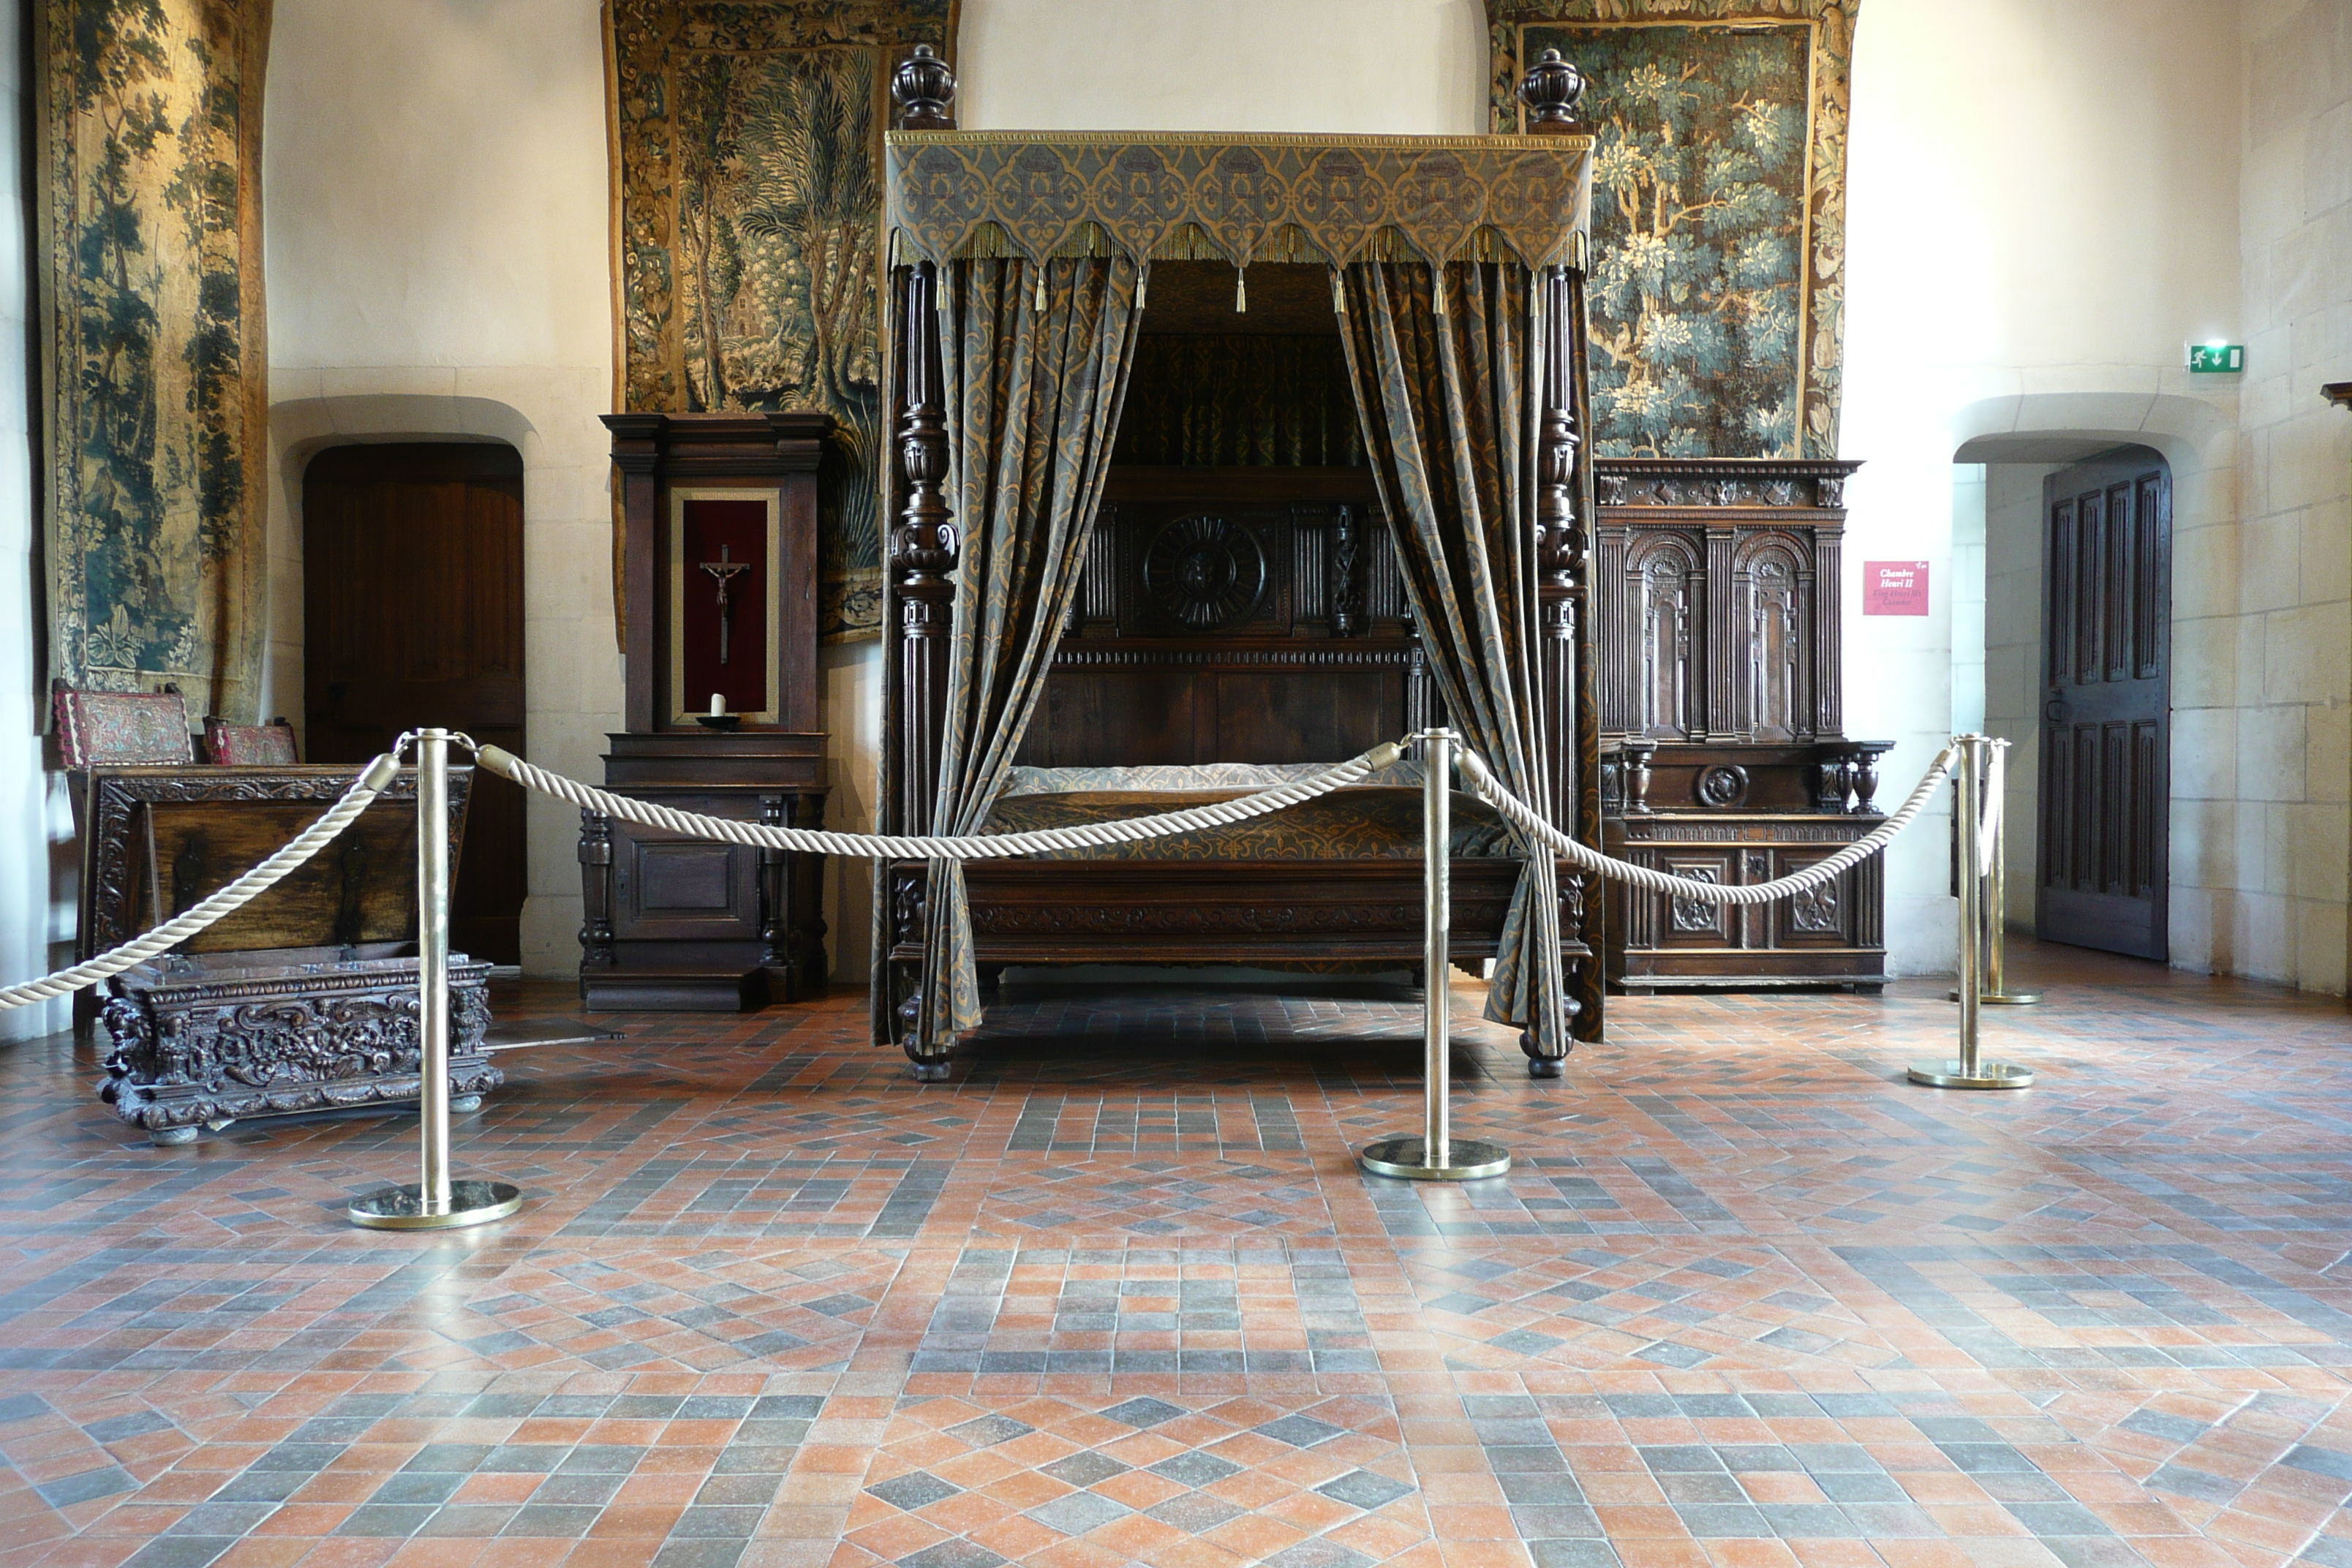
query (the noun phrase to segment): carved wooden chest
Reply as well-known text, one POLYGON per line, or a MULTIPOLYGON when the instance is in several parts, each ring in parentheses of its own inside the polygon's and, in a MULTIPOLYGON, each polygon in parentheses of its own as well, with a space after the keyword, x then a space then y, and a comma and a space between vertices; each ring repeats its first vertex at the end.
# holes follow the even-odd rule
MULTIPOLYGON (((391 943, 166 958, 113 978, 101 1016, 114 1045, 100 1096, 159 1145, 193 1142, 200 1130, 254 1116, 367 1106, 415 1100, 420 1094, 417 960, 388 952, 391 943)), ((504 1079, 481 1049, 489 1020, 486 963, 452 957, 450 1083, 452 1110, 470 1110, 504 1079)))
MULTIPOLYGON (((159 1144, 191 1142, 201 1129, 247 1117, 403 1101, 418 1097, 415 771, 407 768, 338 840, 268 892, 166 956, 109 981, 100 1014, 113 1046, 100 1095, 159 1144)), ((344 792, 359 770, 350 766, 92 768, 85 780, 83 898, 79 944, 83 955, 110 948, 189 908, 276 848, 344 792)), ((482 1055, 488 967, 453 954, 452 1102, 462 1107, 504 1079, 482 1055)), ((472 769, 451 769, 452 848, 460 845, 472 769)))

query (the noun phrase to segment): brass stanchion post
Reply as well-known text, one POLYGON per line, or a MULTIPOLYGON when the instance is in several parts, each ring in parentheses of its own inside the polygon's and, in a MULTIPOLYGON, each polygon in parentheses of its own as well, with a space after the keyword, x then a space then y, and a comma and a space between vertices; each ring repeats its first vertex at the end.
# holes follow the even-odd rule
POLYGON ((421 1157, 420 1184, 385 1188, 353 1201, 347 1211, 352 1223, 364 1227, 388 1229, 454 1228, 484 1223, 513 1214, 520 1207, 520 1192, 511 1184, 491 1181, 453 1180, 450 1173, 448 1073, 450 997, 448 989, 450 864, 448 835, 448 730, 426 729, 417 732, 418 951, 421 1157))
POLYGON ((1979 1029, 1982 993, 1983 879, 1980 838, 1982 796, 1990 742, 1981 735, 1960 736, 1961 767, 1956 783, 1959 902, 1958 1057, 1955 1059, 1924 1061, 1910 1065, 1907 1077, 1914 1082, 1942 1088, 1993 1089, 2027 1087, 2034 1080, 2031 1070, 2000 1060, 1979 1059, 1979 1029))
POLYGON ((1424 773, 1424 1131, 1420 1137, 1400 1136, 1375 1142, 1360 1152, 1360 1165, 1371 1173, 1421 1180, 1464 1181, 1501 1175, 1508 1170, 1511 1157, 1500 1145, 1450 1136, 1449 942, 1450 926, 1450 795, 1454 733, 1448 730, 1432 730, 1420 735, 1424 773))

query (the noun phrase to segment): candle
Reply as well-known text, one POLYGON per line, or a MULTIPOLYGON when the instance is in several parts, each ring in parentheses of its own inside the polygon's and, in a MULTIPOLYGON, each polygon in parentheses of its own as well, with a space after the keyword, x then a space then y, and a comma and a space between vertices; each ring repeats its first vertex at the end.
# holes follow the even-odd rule
POLYGON ((710 697, 709 715, 713 717, 724 717, 728 711, 726 700, 723 694, 714 692, 710 697))

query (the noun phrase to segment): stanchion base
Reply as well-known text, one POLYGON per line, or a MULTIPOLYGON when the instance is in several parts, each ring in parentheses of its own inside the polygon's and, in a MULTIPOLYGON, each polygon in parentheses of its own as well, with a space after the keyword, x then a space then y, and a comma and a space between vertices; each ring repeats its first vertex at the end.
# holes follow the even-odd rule
MULTIPOLYGON (((1982 1005, 2028 1005, 2040 1004, 2043 999, 2043 994, 2037 991, 2008 991, 2000 993, 1980 993, 1979 1000, 1982 1005)), ((1957 1003, 1959 999, 1959 992, 1954 990, 1947 993, 1947 1000, 1957 1003)))
POLYGON ((426 1203, 418 1184, 385 1188, 353 1201, 346 1211, 352 1223, 365 1228, 408 1230, 455 1228, 491 1222, 517 1213, 522 1197, 515 1185, 493 1181, 460 1180, 452 1182, 450 1201, 444 1206, 426 1203))
POLYGON ((2017 1065, 1995 1059, 1979 1059, 1972 1072, 1956 1058, 1912 1063, 1907 1069, 1910 1081, 1937 1088, 1969 1089, 2001 1089, 2028 1088, 2034 1080, 2033 1071, 2017 1065))
POLYGON ((1448 1163, 1442 1165, 1426 1164, 1424 1138, 1417 1135, 1386 1139, 1368 1145, 1359 1153, 1359 1163, 1366 1172, 1381 1175, 1426 1181, 1468 1181, 1502 1175, 1509 1169, 1511 1156, 1501 1146, 1482 1141, 1456 1138, 1448 1141, 1448 1163))

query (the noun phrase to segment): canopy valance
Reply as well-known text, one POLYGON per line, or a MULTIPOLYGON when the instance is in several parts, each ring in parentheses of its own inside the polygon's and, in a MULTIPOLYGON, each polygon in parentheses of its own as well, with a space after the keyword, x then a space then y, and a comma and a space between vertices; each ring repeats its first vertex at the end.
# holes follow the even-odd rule
POLYGON ((1592 141, 1580 135, 1455 137, 903 132, 887 136, 886 217, 897 262, 977 256, 1017 257, 1034 262, 1057 254, 1123 254, 1139 262, 1155 258, 1345 264, 1360 259, 1516 259, 1530 267, 1581 265, 1591 202, 1592 141))

